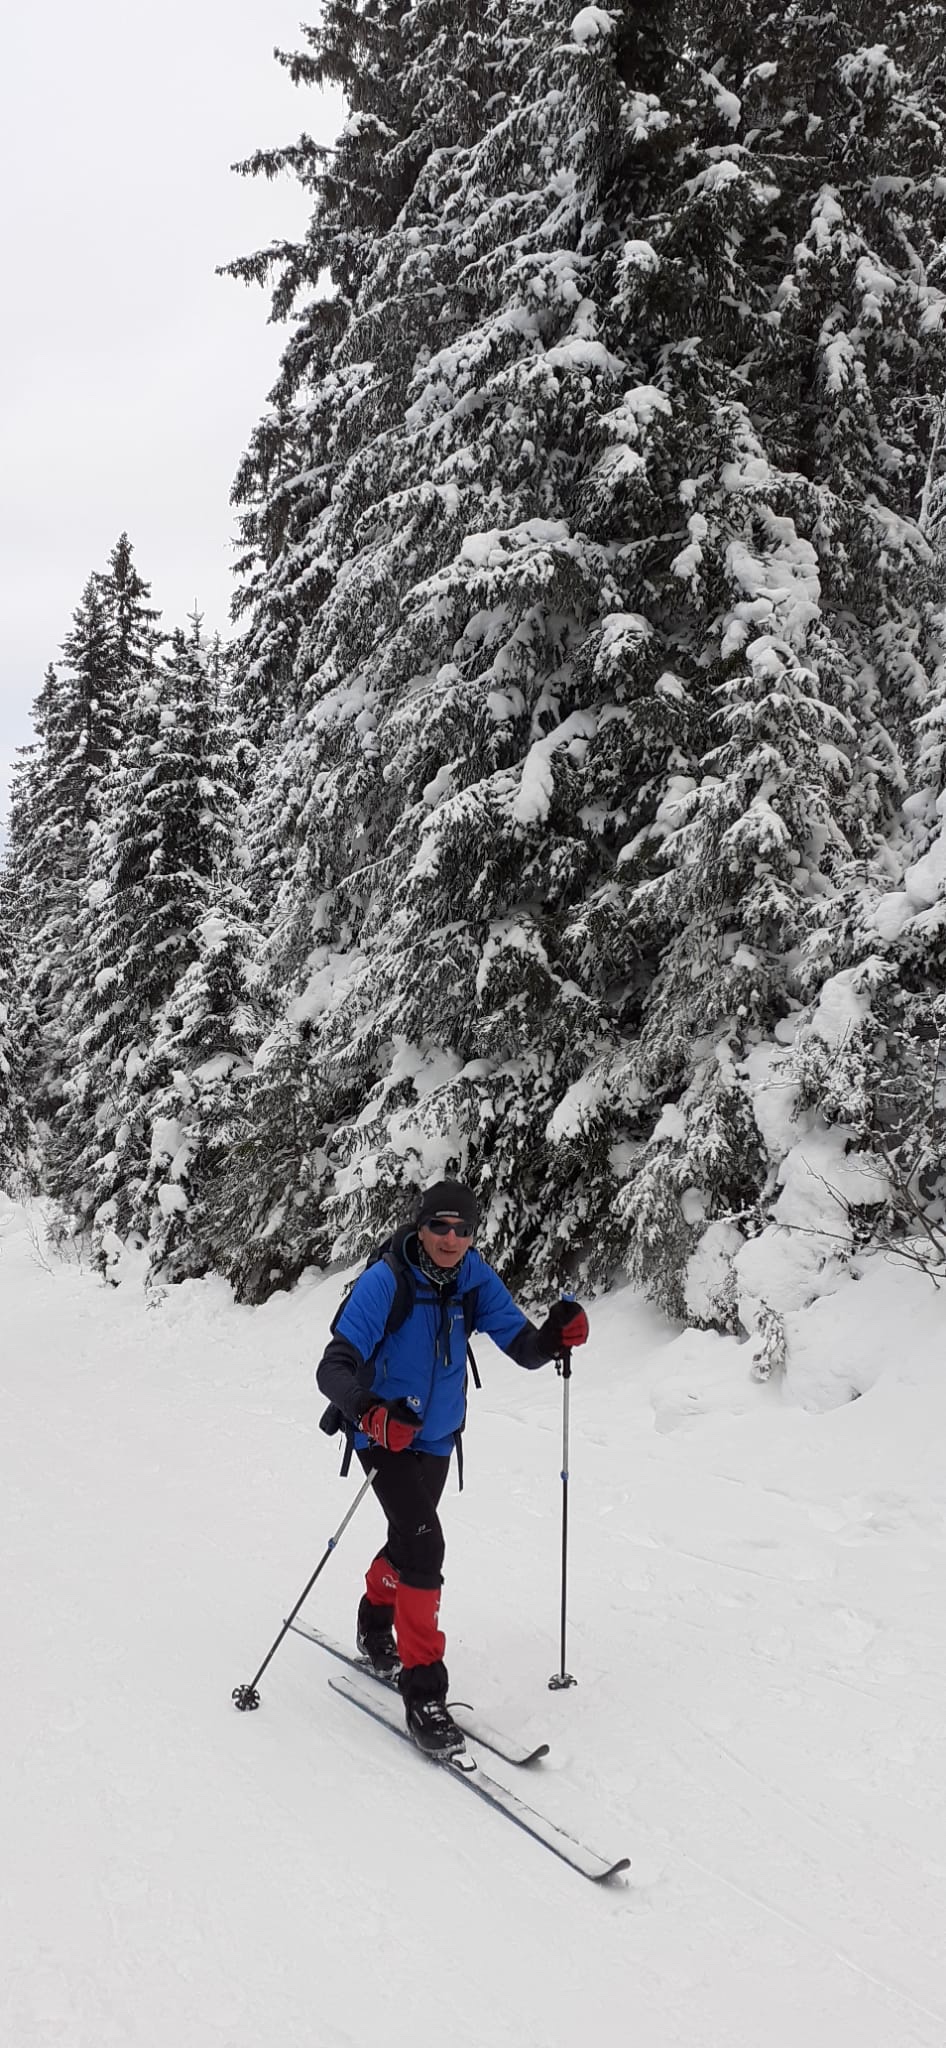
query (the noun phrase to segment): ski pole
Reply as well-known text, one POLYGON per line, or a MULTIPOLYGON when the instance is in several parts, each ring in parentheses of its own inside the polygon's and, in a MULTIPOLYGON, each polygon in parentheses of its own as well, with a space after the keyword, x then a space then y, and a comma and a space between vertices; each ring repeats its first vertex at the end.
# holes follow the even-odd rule
POLYGON ((376 1475, 373 1470, 368 1475, 335 1533, 329 1540, 325 1551, 260 1667, 253 1680, 234 1689, 231 1698, 239 1711, 256 1710, 260 1704, 258 1685, 260 1679, 316 1581, 369 1488, 373 1486, 376 1475))
POLYGON ((567 1689, 578 1682, 566 1669, 567 1565, 568 1539, 569 1431, 569 1411, 571 1368, 571 1350, 564 1346, 560 1358, 555 1365, 563 1380, 563 1448, 561 1477, 562 1483, 561 1624, 560 1653, 560 1670, 549 1679, 549 1690, 567 1689))

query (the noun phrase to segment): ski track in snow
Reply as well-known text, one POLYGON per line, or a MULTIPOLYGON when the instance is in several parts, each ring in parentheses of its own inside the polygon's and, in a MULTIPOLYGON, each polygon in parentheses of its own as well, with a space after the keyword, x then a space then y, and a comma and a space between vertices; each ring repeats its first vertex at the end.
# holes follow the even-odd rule
MULTIPOLYGON (((472 1396, 465 1493, 448 1486, 446 1623, 453 1692, 508 1729, 553 1743, 550 1760, 525 1776, 494 1766, 530 1803, 604 1853, 631 1854, 630 1877, 603 1891, 584 1882, 328 1690, 329 1660, 301 1638, 287 1638, 263 1679, 260 1713, 236 1715, 230 1689, 253 1674, 348 1504, 310 1376, 341 1286, 313 1278, 258 1310, 237 1309, 218 1280, 173 1289, 152 1309, 131 1281, 117 1290, 37 1252, 23 1212, 0 1200, 2 1639, 8 1653, 3 1714, 0 2042, 18 2048, 366 2048, 381 2036, 389 2048, 563 2048, 574 2041, 627 2039, 646 2048, 937 2048, 946 2041, 946 1601, 946 1407, 939 1298, 915 1276, 882 1268, 850 1292, 850 1345, 894 1289, 912 1342, 866 1396, 827 1415, 808 1414, 747 1379, 748 1350, 708 1338, 716 1405, 706 1408, 698 1358, 628 1292, 600 1305, 573 1379, 569 1661, 579 1687, 550 1694, 558 1650, 561 1385, 552 1372, 525 1376, 483 1344, 484 1393, 472 1396), (696 1410, 667 1427, 666 1385, 677 1402, 688 1373, 696 1410)), ((380 1521, 369 1497, 303 1611, 345 1637, 380 1521)))

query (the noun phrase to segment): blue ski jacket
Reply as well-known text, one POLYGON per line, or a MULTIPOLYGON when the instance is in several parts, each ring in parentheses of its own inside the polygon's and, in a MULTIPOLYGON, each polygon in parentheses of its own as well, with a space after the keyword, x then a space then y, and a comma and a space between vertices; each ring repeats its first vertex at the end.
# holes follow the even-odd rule
MULTIPOLYGON (((448 1287, 435 1287, 418 1266, 416 1236, 407 1234, 399 1254, 410 1270, 415 1299, 407 1317, 396 1331, 385 1331, 398 1284, 390 1267, 379 1258, 359 1276, 337 1319, 334 1332, 316 1371, 317 1386, 350 1423, 357 1425, 372 1396, 404 1401, 419 1419, 414 1449, 448 1457, 465 1420, 468 1330, 484 1332, 517 1363, 529 1370, 548 1362, 555 1353, 517 1305, 501 1279, 473 1247, 465 1255, 448 1287), (463 1299, 473 1291, 476 1298, 472 1320, 463 1299)), ((356 1429, 355 1446, 363 1449, 371 1440, 356 1429)))

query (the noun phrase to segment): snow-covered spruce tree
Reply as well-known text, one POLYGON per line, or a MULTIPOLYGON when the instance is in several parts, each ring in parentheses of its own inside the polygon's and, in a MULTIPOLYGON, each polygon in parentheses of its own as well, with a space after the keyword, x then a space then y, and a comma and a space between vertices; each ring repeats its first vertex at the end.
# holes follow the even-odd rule
POLYGON ((136 1196, 131 1223, 147 1240, 152 1275, 169 1281, 204 1272, 214 1264, 220 1212, 225 1211, 234 1185, 242 1190, 246 1161, 241 1155, 241 1105, 251 1073, 251 1055, 262 1034, 256 955, 258 934, 247 889, 243 794, 252 784, 256 758, 233 694, 230 660, 217 636, 203 648, 196 620, 192 637, 202 662, 204 700, 209 710, 200 793, 216 827, 208 842, 207 908, 192 932, 193 958, 172 988, 155 1021, 148 1071, 154 1082, 149 1105, 150 1148, 147 1172, 136 1196))
POLYGON ((22 1150, 22 1126, 23 1108, 14 1073, 8 1026, 7 1006, 0 991, 0 1188, 8 1189, 18 1167, 22 1150))
POLYGON ((15 944, 11 871, 5 863, 0 868, 0 1189, 9 1192, 23 1185, 31 1150, 30 1126, 21 1084, 21 1064, 11 1025, 15 944))
POLYGON ((12 787, 9 863, 17 964, 15 977, 24 1086, 45 1131, 61 1105, 64 1077, 73 1063, 68 1018, 83 976, 78 950, 77 919, 102 802, 103 785, 121 738, 130 699, 151 661, 157 639, 148 587, 137 573, 127 535, 120 536, 106 570, 90 575, 57 668, 50 665, 32 712, 37 741, 18 756, 12 787))
MULTIPOLYGON (((299 796, 281 771, 286 734, 297 734, 309 703, 305 664, 297 670, 297 645, 333 586, 334 561, 320 558, 311 541, 347 453, 363 441, 365 416, 395 418, 411 353, 384 330, 398 319, 399 270, 413 261, 415 237, 399 220, 419 170, 431 152, 468 139, 483 122, 485 60, 479 13, 463 3, 404 11, 400 6, 326 8, 320 30, 306 30, 307 51, 281 56, 298 83, 340 82, 352 109, 335 151, 327 153, 304 136, 288 150, 261 152, 240 169, 269 176, 290 169, 317 199, 305 244, 280 246, 229 266, 234 275, 263 282, 275 272, 274 318, 296 312, 271 407, 254 436, 235 485, 244 549, 236 613, 249 619, 238 670, 239 697, 251 730, 265 749, 255 808, 251 881, 258 904, 271 906, 277 885, 298 858, 294 819, 299 796), (368 322, 384 352, 378 382, 356 361, 337 361, 337 346, 386 237, 393 285, 368 322), (326 272, 332 277, 331 294, 316 288, 326 272)), ((356 1071, 343 1097, 322 1090, 313 1067, 310 1018, 281 1017, 289 990, 281 946, 276 948, 268 995, 270 1022, 247 1099, 222 1244, 235 1256, 235 1279, 252 1270, 254 1290, 291 1275, 310 1254, 331 1165, 318 1145, 328 1119, 356 1111, 363 1091, 356 1071), (259 1254, 245 1248, 258 1236, 259 1254)))
MULTIPOLYGON (((690 547, 674 566, 703 599, 701 660, 720 700, 694 786, 662 821, 665 879, 641 882, 631 907, 634 920, 657 913, 662 959, 633 1060, 651 1084, 668 1085, 677 1108, 661 1125, 627 1196, 638 1272, 662 1274, 664 1298, 680 1309, 684 1261, 708 1220, 748 1210, 764 1189, 766 1164, 750 1102, 747 1054, 828 977, 870 954, 869 903, 890 877, 889 837, 896 838, 910 775, 911 727, 928 698, 936 651, 930 617, 932 556, 918 524, 944 369, 939 251, 944 213, 937 168, 945 121, 938 75, 946 17, 940 7, 897 16, 842 5, 815 21, 800 11, 740 18, 743 46, 730 10, 701 9, 695 49, 732 131, 732 144, 698 164, 691 153, 669 246, 694 246, 697 213, 703 249, 722 242, 729 252, 728 298, 743 322, 763 311, 762 339, 743 353, 742 379, 750 394, 742 446, 712 480, 730 496, 722 533, 704 492, 694 496, 690 547), (771 189, 751 244, 739 232, 738 206, 750 174, 771 189), (752 522, 741 534, 732 516, 734 469, 752 522)), ((824 1095, 824 1113, 837 1118, 844 1091, 824 1095)), ((852 1139, 864 1137, 862 1118, 849 1116, 852 1139)))
POLYGON ((688 512, 688 543, 669 563, 692 599, 686 659, 676 667, 703 707, 704 748, 688 774, 671 782, 651 832, 625 847, 631 926, 660 959, 627 1068, 631 1084, 668 1105, 619 1202, 632 1228, 632 1266, 675 1312, 686 1311, 685 1268, 708 1223, 734 1218, 751 1229, 774 1170, 751 1099, 762 1072, 756 1051, 829 975, 870 951, 864 909, 890 871, 887 844, 908 785, 911 723, 927 698, 936 650, 930 628, 931 556, 917 522, 943 367, 938 247, 943 223, 936 164, 944 123, 935 65, 945 17, 940 7, 871 24, 862 8, 840 7, 820 16, 708 7, 691 9, 691 58, 665 102, 679 124, 669 200, 647 241, 654 254, 640 265, 640 319, 664 340, 656 379, 672 410, 660 422, 690 418, 691 470, 676 492, 688 512), (647 875, 648 842, 659 849, 657 875, 647 875), (706 129, 706 93, 715 101, 717 128, 706 129))
MULTIPOLYGON (((362 1151, 379 1193, 353 1219, 367 1231, 444 1151, 470 1156, 497 1189, 492 1229, 512 1265, 518 1221, 530 1237, 549 1175, 543 1125, 568 1085, 615 1029, 601 997, 614 969, 561 956, 562 913, 602 868, 609 873, 622 817, 641 774, 620 775, 621 723, 598 745, 597 714, 613 696, 607 661, 575 668, 590 624, 608 616, 615 665, 645 666, 647 627, 622 618, 612 557, 569 522, 582 472, 599 455, 595 421, 626 373, 600 337, 613 285, 613 227, 594 213, 597 172, 621 151, 621 90, 613 71, 570 35, 568 10, 427 7, 396 15, 409 93, 388 91, 383 131, 355 97, 342 148, 357 155, 357 178, 325 178, 312 231, 349 307, 345 332, 303 396, 308 416, 324 421, 333 493, 293 553, 296 574, 321 573, 325 591, 294 662, 297 712, 261 801, 293 860, 272 918, 270 973, 307 1029, 326 1154, 362 1151), (385 172, 394 141, 412 176, 393 185, 385 172), (377 220, 377 190, 398 196, 397 217, 377 220), (452 107, 458 75, 466 87, 462 121, 452 107), (573 818, 587 794, 588 821, 573 818)), ((314 35, 325 74, 346 77, 363 12, 329 8, 325 36, 314 35)), ((545 1212, 546 1243, 569 1238, 575 1218, 545 1212)))
POLYGON ((195 956, 173 988, 155 1022, 152 1047, 144 1076, 152 1083, 148 1103, 150 1134, 148 1163, 131 1208, 131 1225, 148 1243, 152 1275, 168 1281, 206 1272, 215 1262, 216 1248, 231 1202, 244 1200, 246 1167, 242 1104, 261 1030, 254 960, 256 929, 249 916, 249 900, 236 874, 221 869, 215 876, 217 895, 193 932, 195 956))
POLYGON ((202 1183, 202 1208, 209 1262, 224 1265, 240 1298, 258 1301, 277 1287, 289 1285, 311 1259, 319 1237, 326 1194, 331 1189, 333 1169, 326 1142, 326 1100, 312 1056, 310 1027, 290 1017, 271 1024, 271 990, 253 988, 258 1019, 270 1028, 258 1034, 250 1074, 236 1073, 218 1155, 219 1169, 202 1183))
POLYGON ((79 931, 84 969, 70 1014, 73 1056, 67 1104, 59 1123, 59 1181, 85 1222, 97 1218, 122 1234, 135 1217, 148 1171, 155 1097, 169 1086, 174 1031, 161 1021, 164 1005, 201 954, 201 929, 231 862, 236 800, 233 782, 243 743, 218 675, 218 659, 206 648, 197 616, 188 634, 176 630, 166 654, 155 659, 139 687, 123 742, 104 789, 101 818, 95 836, 79 931))
POLYGON ((844 1030, 837 1030, 824 997, 796 1038, 792 1060, 802 1102, 819 1101, 824 1115, 856 1134, 860 1152, 875 1160, 877 1192, 872 1224, 889 1246, 938 1273, 946 1257, 946 750, 946 616, 941 595, 946 585, 946 433, 941 410, 932 436, 917 522, 932 553, 936 602, 932 619, 937 654, 930 692, 917 691, 908 797, 888 848, 886 870, 850 894, 857 963, 827 986, 834 1012, 844 1016, 844 1030))
POLYGON ((26 1137, 26 1114, 15 1067, 13 1050, 8 1027, 8 1011, 4 996, 4 983, 0 976, 0 1190, 10 1192, 22 1167, 26 1137))
POLYGON ((123 702, 129 702, 152 669, 157 652, 166 639, 159 627, 160 612, 150 604, 151 586, 141 577, 127 533, 123 532, 111 552, 107 570, 96 577, 109 627, 118 682, 123 702))
MULTIPOLYGON (((934 618, 942 650, 928 704, 916 721, 914 757, 900 827, 889 843, 887 870, 855 895, 857 950, 856 964, 831 978, 794 1040, 792 1067, 801 1105, 819 1104, 822 1116, 853 1134, 864 1165, 873 1164, 876 1178, 870 1222, 874 1235, 935 1275, 941 1273, 946 1259, 946 784, 942 744, 946 721, 946 617, 939 603, 934 618)), ((946 573, 942 536, 933 523, 925 527, 934 549, 938 590, 946 573)), ((852 1215, 852 1227, 863 1232, 864 1220, 852 1215)))
MULTIPOLYGON (((405 10, 401 2, 353 6, 329 2, 318 29, 304 27, 305 51, 275 53, 298 85, 340 85, 352 111, 332 151, 303 135, 290 147, 260 151, 236 168, 244 175, 294 174, 316 205, 304 242, 275 245, 225 266, 229 274, 252 283, 273 282, 272 318, 294 318, 270 406, 254 433, 234 484, 241 548, 234 615, 247 621, 237 679, 239 700, 249 736, 261 750, 278 755, 286 720, 291 727, 309 700, 298 679, 297 648, 332 587, 335 563, 313 551, 312 534, 347 454, 364 440, 365 421, 391 416, 410 358, 404 347, 385 346, 378 382, 367 361, 337 361, 336 352, 382 246, 388 250, 390 291, 367 315, 372 350, 397 323, 403 264, 413 263, 413 238, 405 238, 400 218, 421 167, 433 151, 464 143, 483 127, 489 68, 482 10, 466 0, 443 0, 405 10)), ((268 903, 291 848, 277 777, 262 782, 275 807, 259 819, 257 889, 268 903)))
POLYGON ((60 666, 49 668, 33 710, 37 744, 23 751, 14 769, 11 802, 11 862, 17 894, 18 967, 26 1030, 22 1037, 27 1090, 42 1132, 58 1111, 69 1060, 65 1014, 76 980, 76 919, 88 862, 89 839, 98 814, 102 780, 119 734, 119 693, 114 646, 99 579, 91 576, 63 646, 60 666))
POLYGON ((65 962, 69 956, 73 919, 73 897, 63 881, 63 848, 54 823, 56 790, 51 766, 56 758, 61 702, 58 675, 51 664, 31 710, 36 740, 16 754, 12 772, 8 836, 3 871, 7 947, 11 962, 10 1001, 14 1014, 24 1082, 32 1101, 39 1103, 42 1075, 49 1075, 55 1061, 50 1041, 61 1020, 61 1005, 49 989, 59 971, 66 986, 65 962))
POLYGON ((61 757, 56 766, 64 828, 77 826, 85 838, 99 814, 101 786, 120 738, 123 682, 103 576, 93 575, 88 581, 70 631, 63 642, 60 672, 60 722, 57 739, 61 757))
MULTIPOLYGON (((874 873, 905 790, 903 746, 926 689, 927 548, 915 523, 941 366, 938 7, 892 18, 845 3, 820 14, 718 5, 593 8, 478 9, 480 95, 471 134, 423 159, 393 221, 345 235, 391 139, 353 102, 359 178, 321 181, 311 240, 338 285, 332 355, 309 357, 294 400, 299 419, 318 419, 325 494, 253 595, 261 620, 274 575, 306 579, 315 600, 292 660, 292 706, 260 808, 287 851, 268 949, 272 982, 307 1023, 322 1150, 333 1163, 340 1241, 351 1245, 389 1217, 399 1189, 448 1164, 474 1173, 489 1201, 484 1240, 510 1271, 559 1278, 567 1248, 585 1247, 580 1271, 603 1279, 622 1250, 667 1303, 681 1308, 684 1265, 708 1220, 752 1214, 770 1171, 749 1098, 745 1056, 857 948, 857 877, 874 873)), ((362 12, 345 8, 313 40, 324 76, 353 61, 362 12)), ((431 6, 397 19, 402 48, 435 30, 454 10, 431 6)))

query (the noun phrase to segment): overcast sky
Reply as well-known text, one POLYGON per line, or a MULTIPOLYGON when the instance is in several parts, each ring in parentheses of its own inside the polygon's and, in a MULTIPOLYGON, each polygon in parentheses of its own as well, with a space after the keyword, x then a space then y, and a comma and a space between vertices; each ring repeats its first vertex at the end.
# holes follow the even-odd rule
POLYGON ((329 142, 341 124, 341 102, 292 85, 271 49, 298 47, 298 21, 316 14, 300 0, 50 0, 6 11, 0 84, 0 230, 4 262, 0 352, 0 819, 11 754, 30 738, 29 709, 49 660, 55 658, 89 572, 103 566, 118 534, 126 528, 166 624, 183 623, 196 600, 210 627, 227 628, 231 519, 228 496, 233 475, 271 384, 286 330, 267 325, 267 295, 214 274, 216 264, 302 229, 308 210, 295 182, 238 179, 228 165, 257 148, 291 140, 303 129, 329 142))

